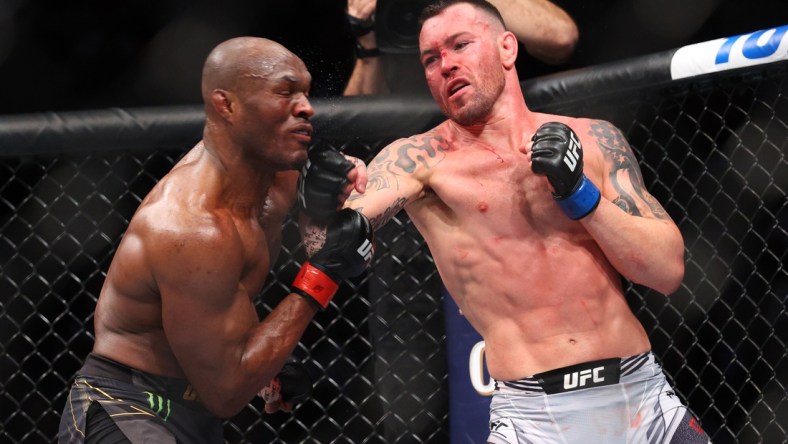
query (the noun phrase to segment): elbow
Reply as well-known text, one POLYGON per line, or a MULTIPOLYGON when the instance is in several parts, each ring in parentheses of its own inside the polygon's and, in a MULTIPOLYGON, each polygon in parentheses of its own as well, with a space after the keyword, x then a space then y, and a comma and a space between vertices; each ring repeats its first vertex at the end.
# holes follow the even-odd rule
POLYGON ((663 270, 663 278, 661 281, 659 288, 654 288, 666 295, 669 295, 677 291, 680 287, 683 281, 685 272, 685 265, 682 253, 680 260, 676 260, 671 264, 666 265, 663 270))
POLYGON ((574 53, 576 49, 579 37, 578 31, 576 27, 568 27, 566 31, 558 36, 556 42, 555 54, 557 59, 560 59, 560 63, 566 62, 574 53))
POLYGON ((664 294, 669 295, 677 291, 682 284, 685 274, 685 250, 682 234, 675 228, 676 233, 675 242, 671 243, 673 252, 671 261, 667 264, 666 279, 667 283, 664 294))
POLYGON ((641 265, 633 269, 629 269, 629 273, 623 273, 625 278, 635 283, 652 289, 668 296, 678 290, 683 281, 685 270, 683 254, 670 261, 651 261, 641 258, 641 260, 632 260, 631 263, 636 263, 641 265))
POLYGON ((211 402, 203 400, 204 407, 213 415, 221 419, 225 419, 230 418, 238 414, 251 400, 235 400, 224 399, 220 400, 215 400, 211 402))
POLYGON ((575 52, 578 40, 578 35, 575 27, 575 32, 556 33, 552 41, 542 47, 525 45, 525 49, 534 57, 550 65, 558 65, 567 62, 575 52))
POLYGON ((665 280, 664 287, 660 291, 666 295, 670 295, 677 291, 680 287, 683 281, 684 273, 684 267, 682 263, 680 268, 671 273, 669 277, 665 280))
POLYGON ((575 52, 579 39, 579 33, 578 29, 573 22, 568 22, 560 31, 553 34, 553 43, 550 52, 553 64, 560 64, 568 61, 575 52))
POLYGON ((211 390, 211 393, 200 393, 199 398, 201 403, 210 413, 219 418, 226 419, 236 415, 241 412, 243 408, 251 402, 251 398, 247 396, 241 396, 240 393, 228 395, 229 392, 220 390, 216 391, 211 390))
POLYGON ((683 237, 676 226, 672 225, 672 235, 659 236, 663 239, 663 247, 658 254, 658 259, 653 263, 657 266, 654 270, 657 284, 650 287, 666 295, 670 295, 679 289, 683 281, 685 273, 685 251, 683 237))

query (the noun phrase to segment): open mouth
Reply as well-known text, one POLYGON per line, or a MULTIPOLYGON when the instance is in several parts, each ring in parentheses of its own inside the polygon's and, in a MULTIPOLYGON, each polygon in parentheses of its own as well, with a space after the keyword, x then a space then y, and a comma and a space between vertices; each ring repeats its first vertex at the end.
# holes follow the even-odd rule
POLYGON ((294 134, 300 139, 304 140, 308 142, 311 141, 312 134, 313 130, 311 125, 299 125, 291 132, 294 134))
POLYGON ((451 82, 448 86, 448 93, 449 97, 453 96, 457 93, 462 90, 469 85, 468 81, 461 80, 455 80, 451 82))

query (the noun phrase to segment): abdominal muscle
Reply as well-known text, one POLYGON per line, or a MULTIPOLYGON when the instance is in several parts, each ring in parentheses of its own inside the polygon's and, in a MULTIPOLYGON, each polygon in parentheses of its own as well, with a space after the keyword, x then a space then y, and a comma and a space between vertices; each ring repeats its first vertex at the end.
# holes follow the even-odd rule
POLYGON ((583 362, 614 357, 626 357, 650 350, 650 344, 644 329, 629 308, 624 297, 619 276, 606 261, 603 254, 590 238, 579 240, 556 235, 540 236, 515 233, 511 236, 502 235, 496 225, 474 223, 471 228, 453 230, 447 227, 422 231, 432 252, 444 284, 464 315, 484 339, 487 368, 492 377, 499 380, 516 380, 549 370, 583 362))

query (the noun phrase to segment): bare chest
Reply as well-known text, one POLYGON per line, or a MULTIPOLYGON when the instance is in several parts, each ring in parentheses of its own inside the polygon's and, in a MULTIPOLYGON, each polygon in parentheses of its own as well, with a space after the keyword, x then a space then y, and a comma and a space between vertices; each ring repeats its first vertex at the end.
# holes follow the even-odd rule
POLYGON ((244 258, 244 266, 241 277, 242 282, 252 296, 259 292, 268 276, 272 265, 276 262, 281 249, 282 233, 282 222, 274 223, 269 220, 247 220, 243 221, 236 221, 240 243, 242 247, 244 258))
POLYGON ((474 223, 494 225, 503 230, 512 227, 536 229, 550 223, 554 224, 561 214, 554 202, 546 178, 533 174, 525 154, 507 151, 503 152, 491 149, 469 152, 451 152, 436 170, 429 180, 429 189, 434 195, 432 204, 446 207, 452 216, 462 220, 466 219, 474 223))

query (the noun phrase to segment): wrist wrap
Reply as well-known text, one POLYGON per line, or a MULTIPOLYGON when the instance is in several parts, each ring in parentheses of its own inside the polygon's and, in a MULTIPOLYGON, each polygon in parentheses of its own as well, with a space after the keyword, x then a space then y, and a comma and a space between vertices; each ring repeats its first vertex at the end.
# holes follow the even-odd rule
POLYGON ((601 198, 601 195, 597 187, 583 174, 580 184, 571 194, 564 198, 555 198, 558 205, 570 219, 577 220, 586 216, 596 208, 601 198))
POLYGON ((349 14, 346 14, 347 19, 352 33, 355 37, 359 37, 368 34, 374 30, 374 14, 367 19, 363 20, 349 14))
POLYGON ((377 48, 365 48, 357 41, 355 45, 355 51, 357 58, 363 59, 368 58, 376 57, 381 55, 381 51, 377 48))
POLYGON ((339 285, 325 273, 312 265, 306 261, 301 268, 292 285, 295 293, 310 297, 320 305, 323 309, 327 308, 329 303, 337 291, 339 285))

